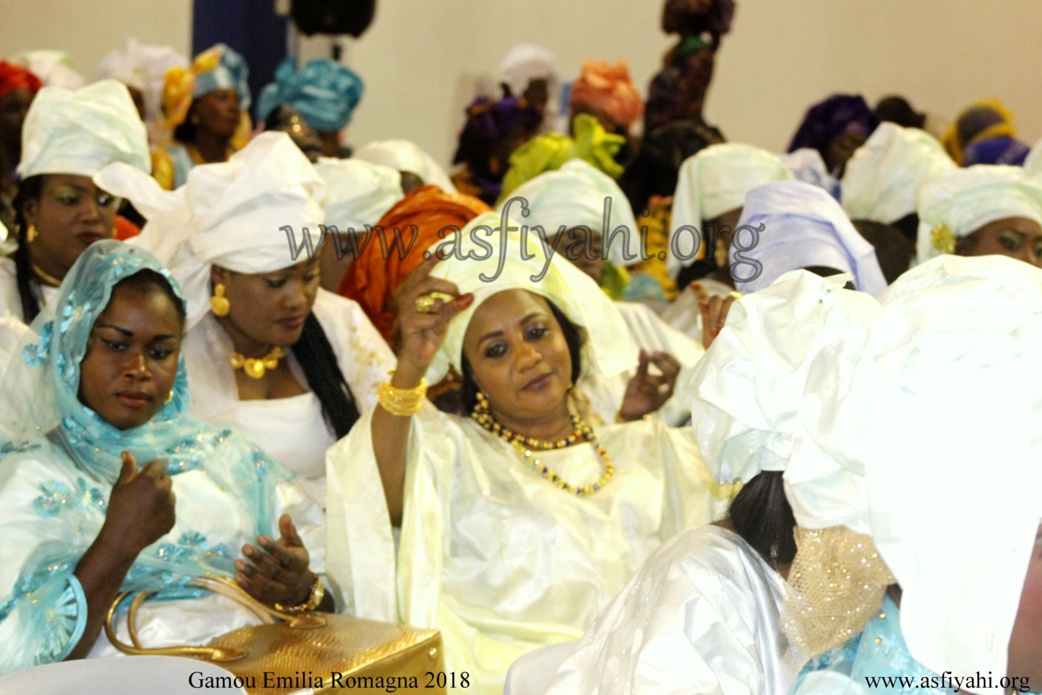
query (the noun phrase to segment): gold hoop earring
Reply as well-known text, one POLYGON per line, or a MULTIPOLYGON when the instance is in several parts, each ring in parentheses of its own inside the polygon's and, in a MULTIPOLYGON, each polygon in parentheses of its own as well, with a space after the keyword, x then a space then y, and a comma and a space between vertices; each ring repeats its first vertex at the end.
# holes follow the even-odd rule
POLYGON ((230 302, 225 296, 225 287, 223 283, 217 283, 214 287, 213 295, 210 299, 211 310, 215 316, 222 317, 227 316, 230 311, 230 302))
POLYGON ((31 244, 37 239, 38 235, 38 231, 34 224, 29 224, 26 231, 26 239, 27 243, 31 244))
POLYGON ((172 402, 174 396, 174 392, 171 390, 168 394, 167 399, 166 397, 165 403, 168 404, 172 402))

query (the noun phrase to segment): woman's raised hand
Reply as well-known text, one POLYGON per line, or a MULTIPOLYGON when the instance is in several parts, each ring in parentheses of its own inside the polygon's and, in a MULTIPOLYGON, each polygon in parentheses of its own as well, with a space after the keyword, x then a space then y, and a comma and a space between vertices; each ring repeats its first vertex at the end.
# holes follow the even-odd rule
POLYGON ((639 363, 637 372, 628 383, 624 398, 617 416, 617 420, 628 421, 637 420, 660 409, 672 397, 681 365, 672 355, 665 352, 648 352, 642 349, 639 355, 639 363), (649 371, 651 364, 656 367, 660 374, 654 374, 649 371))
POLYGON ((440 259, 433 255, 418 266, 395 292, 396 320, 394 335, 394 344, 398 365, 394 381, 396 386, 408 388, 416 385, 425 373, 446 334, 449 322, 472 303, 474 296, 469 293, 461 295, 454 283, 429 275, 440 259))
POLYGON ((143 469, 139 471, 137 461, 130 452, 121 452, 122 467, 120 474, 112 489, 101 534, 117 534, 122 540, 122 545, 136 557, 138 553, 162 537, 172 529, 176 520, 175 509, 176 497, 172 490, 172 481, 164 461, 152 461, 143 469))
POLYGON ((236 582, 252 596, 267 605, 280 604, 286 606, 295 606, 305 603, 309 597, 316 576, 309 570, 310 557, 289 515, 283 514, 279 520, 280 539, 276 540, 266 535, 257 536, 257 546, 246 544, 241 551, 248 560, 236 560, 236 582))

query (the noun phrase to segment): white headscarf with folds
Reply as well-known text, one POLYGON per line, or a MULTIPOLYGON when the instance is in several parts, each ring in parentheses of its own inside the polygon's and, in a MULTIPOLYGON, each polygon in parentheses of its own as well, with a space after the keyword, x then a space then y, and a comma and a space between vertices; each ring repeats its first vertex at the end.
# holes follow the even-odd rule
POLYGON ((800 402, 810 364, 819 351, 877 313, 880 304, 868 294, 842 289, 850 276, 841 275, 824 278, 799 269, 786 274, 766 288, 736 301, 729 312, 726 325, 691 373, 688 392, 693 396, 692 420, 695 436, 706 465, 720 483, 747 482, 761 471, 785 471, 803 429, 800 414, 800 402))
POLYGON ((503 232, 501 215, 491 212, 479 215, 458 233, 432 246, 430 252, 444 252, 449 254, 433 268, 430 275, 454 282, 461 293, 473 293, 475 297, 471 305, 453 319, 426 376, 428 383, 438 383, 452 365, 461 374, 463 337, 474 313, 486 299, 503 291, 517 288, 530 291, 551 301, 578 327, 586 333, 582 355, 583 371, 610 377, 636 368, 638 350, 618 309, 592 279, 564 258, 555 255, 548 261, 541 242, 535 233, 518 233, 520 219, 511 219, 507 225, 512 231, 503 232))
POLYGON ((746 293, 762 289, 787 272, 795 269, 821 266, 853 274, 855 288, 875 296, 883 291, 887 285, 872 246, 857 231, 838 202, 821 188, 799 181, 780 181, 756 188, 747 195, 740 220, 731 244, 729 255, 732 275, 739 290, 746 293))
POLYGON ((166 72, 174 67, 187 68, 189 64, 188 58, 169 46, 141 44, 136 38, 129 38, 123 46, 111 51, 103 57, 99 64, 98 71, 98 79, 115 79, 141 90, 144 96, 147 119, 156 121, 162 117, 161 108, 163 86, 166 72))
MULTIPOLYGON (((583 226, 602 234, 602 246, 608 247, 604 258, 617 267, 631 265, 641 260, 641 238, 630 203, 615 181, 583 160, 571 160, 559 169, 541 174, 516 189, 498 208, 502 211, 512 199, 521 198, 527 203, 529 213, 527 217, 520 216, 520 207, 516 203, 510 207, 510 212, 531 229, 540 225, 548 239, 561 231, 583 226), (605 214, 606 205, 610 205, 609 214, 605 214), (607 217, 608 228, 604 223, 607 217)), ((563 243, 558 249, 565 249, 563 243)))
POLYGON ((284 132, 262 133, 224 163, 201 165, 192 169, 185 185, 173 192, 163 191, 153 179, 122 164, 112 164, 95 177, 95 182, 106 190, 130 200, 148 221, 141 234, 131 241, 155 254, 180 283, 188 303, 187 332, 210 310, 210 267, 215 264, 239 273, 254 274, 281 270, 308 258, 303 248, 305 233, 317 245, 325 218, 319 202, 326 186, 306 157, 284 132))
MULTIPOLYGON (((680 169, 673 203, 671 225, 673 231, 685 226, 702 229, 704 221, 715 218, 729 211, 742 207, 746 196, 751 190, 769 182, 792 180, 794 176, 777 155, 755 146, 741 143, 722 143, 709 146, 684 161, 680 169)), ((674 278, 682 267, 692 264, 696 259, 680 260, 673 251, 675 242, 671 242, 667 265, 668 273, 674 278)))
POLYGON ((436 185, 447 193, 457 193, 457 189, 445 171, 432 157, 413 142, 405 140, 386 140, 371 142, 357 150, 352 159, 383 165, 401 172, 411 173, 419 177, 425 184, 436 185))
POLYGON ((1008 645, 1042 511, 1038 490, 1042 489, 1042 373, 1036 367, 1042 348, 1042 269, 1002 256, 966 258, 946 255, 920 265, 905 274, 882 296, 882 309, 866 328, 819 355, 808 379, 804 415, 805 426, 836 466, 863 473, 867 484, 868 518, 875 545, 903 590, 900 610, 902 633, 913 656, 936 673, 966 669, 1005 675, 1008 645))
POLYGON ((921 183, 957 166, 936 138, 917 128, 905 128, 886 121, 878 126, 866 143, 859 147, 847 163, 842 181, 842 205, 853 220, 872 220, 886 225, 895 222, 917 211, 917 194, 921 183))
POLYGON ((1042 176, 1025 170, 1020 167, 997 165, 976 165, 966 168, 956 168, 942 173, 924 183, 919 190, 918 207, 920 222, 918 233, 917 250, 919 263, 941 254, 953 252, 955 240, 969 235, 988 223, 1009 217, 1023 217, 1042 224, 1042 176))
POLYGON ((125 85, 114 80, 104 80, 75 91, 54 87, 44 87, 36 94, 25 120, 22 133, 22 152, 17 174, 23 179, 42 174, 65 174, 92 177, 111 162, 124 162, 144 175, 152 171, 147 132, 125 85))
POLYGON ((325 213, 327 225, 335 226, 340 233, 352 229, 358 232, 364 232, 367 225, 374 226, 388 210, 403 198, 400 175, 398 171, 385 166, 354 159, 342 159, 321 157, 314 167, 326 184, 326 191, 321 201, 325 213))

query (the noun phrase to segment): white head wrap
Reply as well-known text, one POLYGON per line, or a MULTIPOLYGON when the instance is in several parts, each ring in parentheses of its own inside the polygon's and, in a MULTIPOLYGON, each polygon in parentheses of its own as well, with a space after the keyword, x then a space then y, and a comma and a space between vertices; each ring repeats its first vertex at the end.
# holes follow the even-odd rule
POLYGON ((448 252, 448 257, 433 268, 430 275, 454 282, 461 293, 473 293, 475 297, 471 305, 453 319, 427 374, 427 383, 437 383, 444 377, 451 364, 460 374, 463 339, 474 312, 489 297, 509 289, 523 289, 540 295, 552 302, 578 327, 586 332, 582 358, 584 372, 611 377, 636 367, 638 350, 618 309, 591 278, 556 253, 548 262, 541 242, 535 233, 522 234, 516 231, 521 226, 518 219, 509 220, 508 225, 513 230, 504 234, 502 230, 503 219, 498 213, 490 212, 477 216, 458 234, 438 242, 430 250, 448 252))
POLYGON ((352 158, 389 167, 398 171, 404 171, 416 175, 426 184, 436 185, 447 193, 457 193, 457 190, 443 168, 428 154, 412 142, 404 140, 386 140, 370 142, 354 153, 352 158))
POLYGON ((744 293, 754 292, 767 286, 783 274, 795 269, 822 266, 853 274, 855 288, 875 296, 884 290, 887 284, 881 270, 873 247, 856 230, 838 202, 822 189, 802 182, 782 181, 761 186, 747 195, 739 225, 733 236, 729 254, 732 275, 738 289, 744 293))
POLYGON ((193 167, 185 185, 173 192, 162 191, 155 180, 121 164, 111 165, 95 177, 95 182, 106 190, 130 200, 149 221, 140 235, 131 241, 149 251, 168 267, 181 286, 188 304, 187 331, 210 311, 210 267, 215 264, 239 273, 256 274, 284 269, 308 258, 302 248, 306 233, 316 244, 325 218, 317 200, 323 196, 325 185, 303 153, 284 132, 262 132, 226 162, 193 167))
POLYGON ((102 58, 98 68, 98 79, 114 79, 139 89, 144 95, 147 118, 151 121, 162 118, 161 107, 165 74, 173 67, 188 68, 189 60, 170 46, 157 46, 142 44, 135 38, 129 38, 121 48, 115 49, 102 58))
POLYGON ((778 154, 779 159, 792 173, 796 180, 817 186, 835 197, 838 195, 839 183, 828 171, 820 153, 814 148, 800 148, 792 152, 778 154))
POLYGON ((23 179, 42 174, 66 174, 92 177, 111 162, 123 162, 146 173, 152 170, 146 129, 125 86, 113 80, 104 80, 75 91, 45 86, 38 92, 25 119, 22 135, 22 157, 17 172, 23 179))
POLYGON ((1008 644, 1042 512, 1038 492, 1042 487, 1042 428, 1042 375, 1036 365, 1042 350, 1042 270, 1003 256, 964 258, 946 255, 917 266, 897 280, 883 298, 883 308, 865 331, 820 356, 808 380, 807 395, 816 399, 816 409, 804 408, 805 426, 839 466, 865 473, 873 541, 902 589, 901 630, 913 656, 934 672, 971 670, 1005 675, 1008 644))
POLYGON ((65 51, 51 50, 35 50, 21 52, 12 57, 11 62, 24 66, 41 80, 44 86, 73 90, 78 90, 86 85, 86 80, 74 67, 70 57, 65 51))
POLYGON ((915 128, 905 128, 885 121, 878 126, 866 143, 859 148, 847 163, 842 181, 842 200, 844 208, 853 220, 869 220, 890 225, 917 210, 917 193, 922 182, 957 167, 939 142, 925 131, 915 128))
POLYGON ((533 80, 546 79, 548 87, 548 94, 552 97, 556 90, 557 76, 555 70, 553 54, 547 49, 537 45, 529 44, 520 44, 513 47, 504 58, 499 69, 498 82, 509 85, 512 96, 520 98, 533 80))
MULTIPOLYGON (((746 196, 751 190, 769 182, 791 180, 794 176, 775 154, 751 145, 738 143, 723 143, 709 146, 684 161, 679 171, 672 212, 671 226, 673 231, 685 226, 702 229, 704 221, 715 218, 729 211, 742 207, 746 196)), ((690 265, 696 260, 692 254, 688 259, 676 256, 675 242, 671 240, 666 269, 674 278, 682 267, 690 265)))
POLYGON ((786 274, 766 288, 738 300, 732 306, 723 330, 690 374, 690 392, 694 397, 691 410, 696 442, 707 466, 721 484, 749 480, 762 470, 784 472, 803 428, 798 409, 810 363, 820 350, 878 312, 878 303, 868 294, 842 289, 850 276, 842 275, 823 278, 799 269, 786 274))
POLYGON ((966 168, 959 168, 944 172, 923 184, 919 190, 918 208, 920 221, 917 248, 918 258, 920 263, 944 252, 953 253, 955 240, 971 234, 990 222, 1011 217, 1022 217, 1042 223, 1042 177, 1028 172, 1020 167, 993 165, 977 165, 966 168))
POLYGON ((367 225, 373 226, 393 206, 403 198, 399 171, 384 166, 354 159, 323 158, 315 164, 315 169, 326 185, 326 192, 320 203, 324 210, 327 225, 334 226, 341 232, 349 230, 364 231, 367 225))
POLYGON ((542 228, 547 239, 563 230, 584 226, 602 234, 603 243, 607 248, 606 259, 617 267, 631 265, 641 260, 640 234, 628 199, 615 181, 583 160, 571 160, 557 170, 544 173, 530 180, 515 190, 499 207, 501 212, 511 199, 522 198, 527 202, 529 213, 527 217, 519 215, 520 205, 516 203, 510 207, 510 212, 531 229, 537 226, 542 228), (607 198, 610 202, 607 228, 605 225, 607 198))

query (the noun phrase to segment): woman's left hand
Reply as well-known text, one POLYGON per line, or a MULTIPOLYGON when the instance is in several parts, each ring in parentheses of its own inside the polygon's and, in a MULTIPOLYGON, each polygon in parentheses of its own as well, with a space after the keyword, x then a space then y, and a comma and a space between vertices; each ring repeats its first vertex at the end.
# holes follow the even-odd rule
POLYGON ((283 515, 279 520, 280 537, 277 541, 263 534, 256 539, 258 547, 248 544, 243 547, 243 554, 248 560, 236 560, 236 582, 252 596, 266 605, 296 606, 308 602, 315 576, 309 569, 309 555, 289 515, 283 515))
POLYGON ((665 352, 647 352, 641 349, 637 374, 628 382, 624 399, 619 411, 618 419, 628 421, 638 420, 647 414, 654 412, 663 406, 673 394, 676 380, 680 370, 680 364, 673 356, 665 352), (650 365, 654 365, 661 374, 656 375, 649 372, 650 365))

